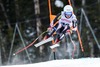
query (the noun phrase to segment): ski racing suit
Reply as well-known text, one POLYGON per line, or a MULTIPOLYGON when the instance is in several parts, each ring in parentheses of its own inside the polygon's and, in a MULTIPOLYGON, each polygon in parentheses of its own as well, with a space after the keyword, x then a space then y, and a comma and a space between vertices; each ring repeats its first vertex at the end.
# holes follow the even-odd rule
POLYGON ((73 14, 69 17, 71 18, 67 18, 64 13, 66 12, 62 11, 61 13, 61 17, 58 22, 58 25, 56 29, 56 32, 60 34, 58 34, 58 39, 55 41, 58 42, 63 38, 62 35, 66 34, 66 31, 71 29, 72 27, 74 31, 76 30, 77 22, 76 16, 73 14))
POLYGON ((52 28, 52 30, 53 31, 49 32, 48 31, 47 38, 49 37, 56 31, 58 35, 58 38, 56 42, 60 41, 63 37, 61 37, 62 35, 66 33, 66 31, 70 29, 71 27, 75 28, 73 29, 76 30, 75 27, 76 29, 77 24, 77 20, 75 15, 73 13, 70 18, 66 18, 65 14, 64 13, 66 12, 62 11, 61 13, 57 14, 57 15, 54 20, 50 23, 50 28, 52 28), (55 26, 52 26, 57 22, 59 23, 55 26))

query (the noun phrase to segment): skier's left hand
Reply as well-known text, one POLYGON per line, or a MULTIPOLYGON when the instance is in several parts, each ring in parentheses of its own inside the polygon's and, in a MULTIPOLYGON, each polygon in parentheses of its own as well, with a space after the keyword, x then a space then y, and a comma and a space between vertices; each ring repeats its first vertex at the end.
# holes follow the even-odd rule
POLYGON ((72 30, 70 29, 66 31, 68 32, 66 33, 71 34, 72 32, 72 30))
POLYGON ((69 31, 68 29, 67 31, 70 35, 73 31, 73 27, 74 26, 70 27, 69 31))

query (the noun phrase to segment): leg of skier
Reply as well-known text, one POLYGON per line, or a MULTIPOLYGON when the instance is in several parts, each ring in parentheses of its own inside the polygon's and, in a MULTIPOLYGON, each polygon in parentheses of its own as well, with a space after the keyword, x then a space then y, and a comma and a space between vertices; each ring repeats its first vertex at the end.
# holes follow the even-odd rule
MULTIPOLYGON (((58 33, 57 40, 56 38, 55 43, 57 43, 63 39, 65 35, 66 31, 70 29, 68 25, 64 27, 64 28, 60 33, 59 35, 58 33)), ((62 25, 62 27, 63 27, 63 26, 62 25)))
POLYGON ((63 32, 64 26, 63 28, 62 24, 58 24, 60 25, 58 26, 56 31, 57 33, 57 40, 56 38, 55 43, 59 42, 60 41, 60 37, 62 30, 63 32))

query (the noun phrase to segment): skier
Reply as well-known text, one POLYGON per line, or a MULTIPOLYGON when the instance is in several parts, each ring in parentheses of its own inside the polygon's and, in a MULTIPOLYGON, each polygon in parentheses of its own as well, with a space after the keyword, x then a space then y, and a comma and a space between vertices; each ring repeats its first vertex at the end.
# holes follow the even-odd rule
POLYGON ((44 38, 45 39, 46 39, 52 36, 54 33, 55 31, 58 35, 56 41, 55 39, 55 44, 59 42, 59 41, 63 39, 64 35, 71 29, 72 30, 76 31, 77 23, 77 19, 75 15, 74 13, 73 15, 73 10, 72 6, 68 5, 66 5, 63 9, 63 11, 61 13, 57 14, 57 15, 54 20, 50 23, 50 27, 47 29, 49 30, 47 34, 44 38), (57 22, 59 23, 55 26, 52 26, 57 22), (73 28, 74 29, 72 29, 72 28, 73 28))

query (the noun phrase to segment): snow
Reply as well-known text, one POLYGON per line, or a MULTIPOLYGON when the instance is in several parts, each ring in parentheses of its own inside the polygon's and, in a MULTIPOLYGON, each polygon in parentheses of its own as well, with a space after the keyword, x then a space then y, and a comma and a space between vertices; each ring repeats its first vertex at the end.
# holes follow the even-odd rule
POLYGON ((1 66, 0 67, 100 67, 100 58, 81 58, 79 59, 66 59, 54 60, 45 62, 35 63, 31 64, 17 65, 1 66))

